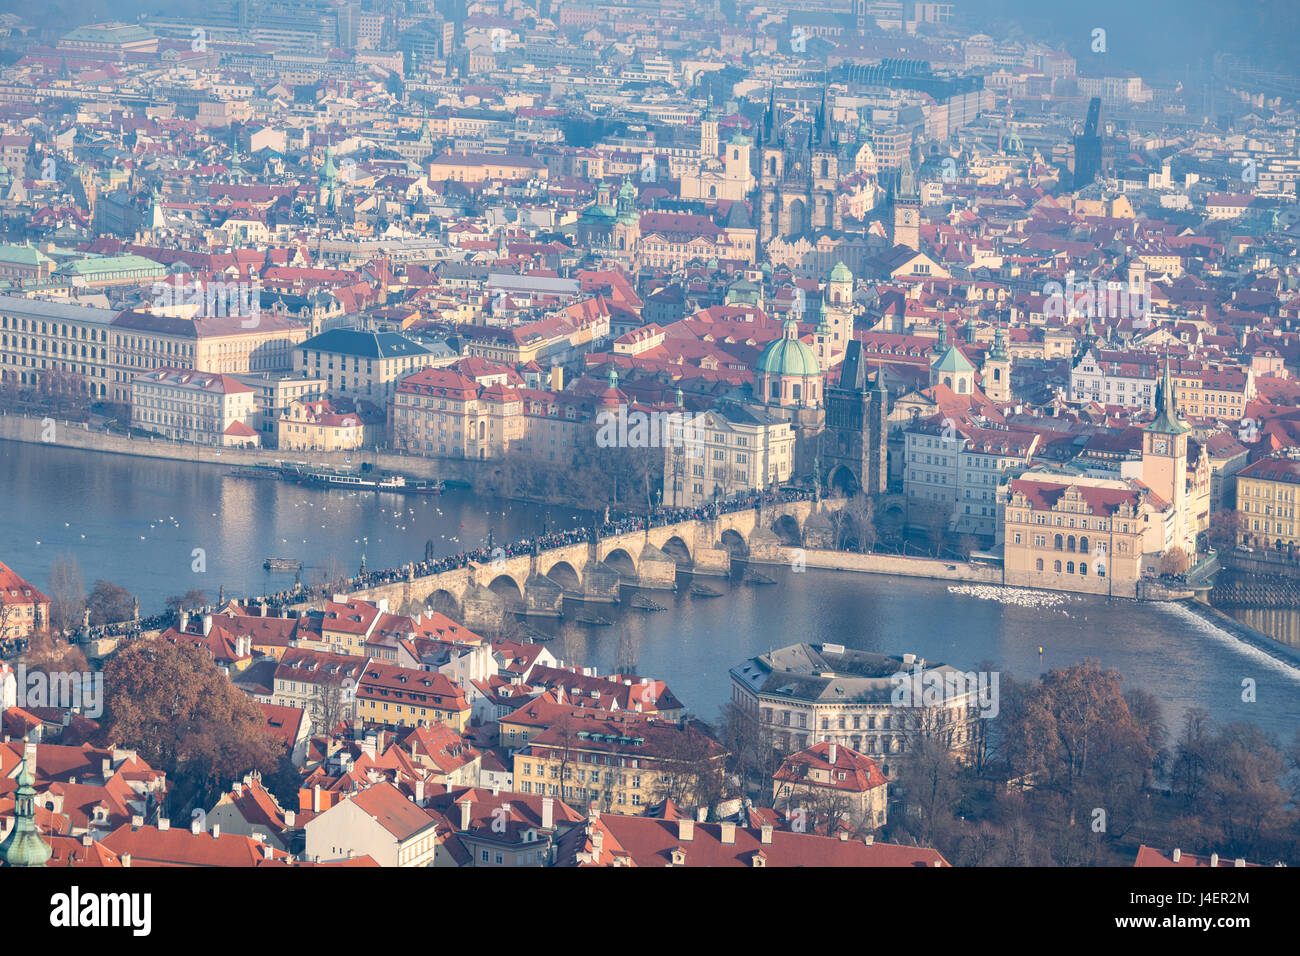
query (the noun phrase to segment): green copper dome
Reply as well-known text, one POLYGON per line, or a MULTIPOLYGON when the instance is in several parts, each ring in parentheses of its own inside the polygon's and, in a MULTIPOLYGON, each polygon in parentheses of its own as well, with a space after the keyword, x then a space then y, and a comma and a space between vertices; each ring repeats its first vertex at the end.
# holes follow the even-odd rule
POLYGON ((760 355, 755 371, 760 374, 782 376, 815 376, 820 374, 819 363, 813 350, 798 338, 797 325, 793 320, 788 320, 784 326, 782 337, 769 344, 760 355))
POLYGON ((44 867, 52 855, 51 848, 40 835, 35 824, 35 796, 33 766, 35 759, 35 747, 29 744, 25 749, 24 761, 18 778, 15 799, 15 826, 0 846, 0 857, 8 867, 44 867))
POLYGON ((840 260, 832 270, 829 277, 831 282, 849 282, 853 281, 853 275, 846 265, 840 260))
POLYGON ((969 360, 954 346, 950 346, 934 369, 938 372, 961 373, 975 371, 969 360))

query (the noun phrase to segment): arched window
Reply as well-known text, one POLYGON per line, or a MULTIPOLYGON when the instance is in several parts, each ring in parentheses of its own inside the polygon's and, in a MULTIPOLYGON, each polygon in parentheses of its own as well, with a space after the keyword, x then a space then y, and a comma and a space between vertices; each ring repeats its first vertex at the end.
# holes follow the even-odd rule
POLYGON ((1079 550, 1081 553, 1085 553, 1089 552, 1089 540, 1087 536, 1082 536, 1079 541, 1079 550))
POLYGON ((1088 573, 1087 564, 1083 562, 1080 562, 1079 567, 1079 574, 1082 576, 1087 576, 1088 573))
MULTIPOLYGON (((1055 536, 1055 550, 1059 551, 1063 550, 1063 537, 1060 533, 1055 536)), ((1058 568, 1059 571, 1059 565, 1058 568)))
POLYGON ((1054 562, 1054 571, 1058 573, 1062 570, 1062 563, 1058 560, 1054 562))
POLYGON ((1074 561, 1067 562, 1066 568, 1066 572, 1072 574, 1074 573, 1075 567, 1074 563, 1074 561))
POLYGON ((1073 552, 1076 550, 1076 538, 1072 535, 1067 537, 1067 541, 1066 550, 1073 552))
POLYGON ((1044 570, 1044 560, 1040 558, 1036 560, 1036 570, 1040 572, 1044 570))

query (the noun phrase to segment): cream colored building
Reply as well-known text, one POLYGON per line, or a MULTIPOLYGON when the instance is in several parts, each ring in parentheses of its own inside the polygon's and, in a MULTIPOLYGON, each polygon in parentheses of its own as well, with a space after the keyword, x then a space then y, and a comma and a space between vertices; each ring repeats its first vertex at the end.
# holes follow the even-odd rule
POLYGON ((332 452, 357 449, 378 444, 383 440, 384 425, 382 417, 368 420, 360 411, 337 411, 328 399, 291 400, 283 416, 277 421, 276 447, 283 450, 332 452))
POLYGON ((1030 472, 1010 483, 1004 526, 1004 580, 1008 585, 1078 591, 1124 597, 1136 597, 1145 556, 1160 552, 1148 530, 1153 526, 1163 528, 1172 511, 1138 481, 1067 476, 1046 472, 1030 472))
POLYGON ((351 795, 305 823, 305 857, 312 861, 328 861, 368 856, 381 866, 403 867, 452 866, 458 865, 445 845, 445 834, 439 835, 437 819, 388 782, 380 782, 351 795))
POLYGON ((407 375, 432 365, 439 359, 432 351, 412 339, 397 333, 362 331, 337 327, 306 340, 295 348, 294 368, 301 376, 325 380, 325 395, 366 399, 382 407, 394 396, 398 382, 407 375))
POLYGON ((256 416, 253 389, 230 377, 186 369, 161 368, 135 376, 131 392, 131 425, 179 441, 205 445, 243 447, 260 445, 258 433, 253 426, 256 416))
POLYGON ((1300 523, 1297 519, 1297 488, 1300 484, 1300 460, 1282 453, 1276 457, 1260 459, 1237 473, 1237 510, 1239 515, 1238 542, 1245 547, 1268 549, 1292 553, 1300 543, 1300 523))
POLYGON ((929 664, 909 653, 900 658, 847 649, 843 645, 799 643, 755 657, 731 669, 732 701, 756 720, 774 748, 783 753, 805 750, 814 744, 833 742, 876 759, 886 775, 924 737, 941 741, 962 759, 973 746, 980 709, 979 692, 951 665, 929 664), (930 706, 912 706, 911 700, 900 700, 898 675, 905 675, 909 684, 932 674, 941 691, 930 706))
POLYGON ((673 507, 692 507, 736 494, 773 488, 789 480, 794 462, 795 434, 791 423, 762 411, 729 407, 678 417, 666 415, 664 464, 664 504, 673 507))
POLYGON ((75 374, 84 380, 88 394, 97 398, 107 397, 110 391, 112 360, 112 324, 118 313, 113 310, 10 296, 0 296, 0 377, 26 388, 37 385, 42 374, 53 371, 75 374))
POLYGON ((307 338, 308 328, 289 319, 264 312, 254 317, 226 316, 182 318, 147 312, 125 311, 113 320, 110 336, 111 399, 123 403, 130 399, 131 383, 141 371, 167 367, 223 374, 288 372, 293 369, 293 348, 307 338), (246 328, 255 319, 257 324, 246 328))

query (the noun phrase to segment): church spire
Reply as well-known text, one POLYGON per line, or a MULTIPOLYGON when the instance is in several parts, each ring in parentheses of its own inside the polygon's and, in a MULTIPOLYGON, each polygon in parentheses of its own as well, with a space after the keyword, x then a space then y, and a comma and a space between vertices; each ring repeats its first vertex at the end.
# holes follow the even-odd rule
POLYGON ((1182 434, 1190 429, 1180 420, 1177 412, 1170 371, 1170 361, 1166 345, 1163 374, 1156 388, 1155 401, 1156 418, 1145 428, 1149 432, 1172 435, 1182 434))
POLYGON ((36 744, 29 742, 25 744, 22 769, 18 777, 15 798, 15 827, 0 846, 0 857, 8 867, 45 867, 52 854, 51 848, 40 835, 35 822, 35 807, 34 770, 36 758, 36 744))

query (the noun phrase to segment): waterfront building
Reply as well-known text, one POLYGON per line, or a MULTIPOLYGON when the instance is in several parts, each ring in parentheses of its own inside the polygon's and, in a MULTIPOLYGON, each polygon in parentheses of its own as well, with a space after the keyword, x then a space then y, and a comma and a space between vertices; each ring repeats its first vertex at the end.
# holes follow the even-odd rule
POLYGON ((1139 480, 1089 478, 1035 470, 1009 482, 1004 525, 1004 581, 1009 585, 1077 591, 1134 598, 1144 566, 1150 566, 1172 538, 1174 513, 1170 505, 1139 480))
POLYGON ((375 406, 343 400, 311 399, 292 401, 276 424, 275 446, 282 450, 331 452, 373 447, 383 442, 386 430, 384 413, 375 406))
POLYGON ((667 420, 664 441, 664 504, 676 507, 695 507, 720 498, 778 487, 789 480, 794 466, 795 436, 791 423, 763 409, 726 405, 719 408, 667 420))
POLYGON ((0 380, 27 388, 37 386, 42 376, 52 372, 77 376, 85 393, 95 399, 109 396, 112 374, 111 326, 118 314, 115 310, 12 296, 0 296, 0 380))
POLYGON ((131 425, 172 440, 205 445, 237 447, 258 447, 260 434, 253 426, 256 414, 253 390, 232 377, 179 368, 164 367, 135 376, 131 391, 131 425))
POLYGON ((777 750, 787 753, 804 750, 817 743, 833 742, 878 760, 886 776, 923 737, 940 740, 963 759, 975 744, 979 702, 976 689, 955 678, 961 673, 949 665, 927 662, 908 653, 901 658, 847 649, 843 645, 799 643, 754 657, 731 669, 732 701, 756 720, 777 750), (908 699, 897 704, 901 676, 938 681, 941 693, 930 707, 908 699))
POLYGON ((991 539, 996 535, 999 523, 998 497, 1009 473, 1027 466, 1040 445, 1038 433, 988 424, 980 426, 959 419, 935 417, 915 423, 905 428, 904 492, 910 508, 932 505, 943 508, 948 513, 948 529, 954 533, 969 534, 991 539))
POLYGON ((1300 521, 1297 517, 1297 492, 1300 488, 1300 457, 1294 448, 1257 461, 1237 472, 1236 481, 1238 523, 1237 542, 1244 546, 1272 550, 1292 555, 1300 543, 1300 521))
POLYGON ((9 567, 0 562, 0 639, 27 639, 34 633, 49 625, 50 599, 9 567))

